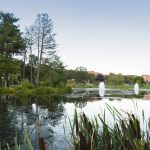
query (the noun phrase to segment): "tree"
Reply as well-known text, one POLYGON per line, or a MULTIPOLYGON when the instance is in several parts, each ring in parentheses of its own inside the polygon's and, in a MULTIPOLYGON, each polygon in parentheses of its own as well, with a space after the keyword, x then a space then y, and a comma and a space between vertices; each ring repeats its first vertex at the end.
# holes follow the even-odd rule
POLYGON ((54 40, 55 34, 53 32, 53 23, 51 18, 49 18, 48 14, 38 14, 35 22, 32 26, 33 31, 30 31, 33 36, 34 40, 34 47, 37 51, 37 55, 38 59, 37 67, 36 84, 38 85, 39 80, 40 70, 42 62, 43 56, 46 55, 54 55, 55 51, 56 50, 54 50, 56 46, 55 39, 54 40))
POLYGON ((74 70, 78 71, 87 72, 87 69, 85 67, 81 66, 79 67, 78 67, 74 70))
POLYGON ((14 24, 20 19, 13 17, 15 16, 11 13, 5 13, 1 11, 0 14, 0 53, 1 55, 5 55, 9 57, 11 57, 13 55, 17 54, 21 54, 25 47, 25 43, 23 37, 22 39, 21 33, 17 25, 14 24))
MULTIPOLYGON (((36 84, 36 72, 37 60, 37 56, 33 55, 32 56, 32 67, 31 65, 31 61, 30 63, 31 59, 29 59, 29 61, 26 61, 26 64, 24 60, 26 59, 27 60, 27 56, 29 55, 26 55, 26 58, 25 57, 23 61, 21 61, 21 77, 23 77, 23 79, 28 79, 26 80, 31 81, 31 66, 32 68, 32 82, 30 83, 36 84)), ((31 57, 30 54, 29 57, 31 57)))
POLYGON ((82 67, 78 67, 74 70, 66 70, 66 76, 67 80, 70 80, 75 79, 76 82, 84 83, 88 81, 89 77, 89 75, 86 68, 81 66, 82 67))
POLYGON ((144 80, 142 76, 135 76, 133 80, 135 85, 135 83, 138 83, 141 87, 143 83, 144 85, 144 80))
MULTIPOLYGON (((1 66, 0 70, 1 76, 3 76, 5 81, 5 85, 7 85, 8 76, 12 73, 14 73, 18 72, 18 68, 16 62, 12 57, 15 55, 17 55, 22 54, 22 53, 25 48, 25 43, 21 33, 16 23, 19 19, 15 17, 14 16, 12 13, 5 13, 1 11, 0 14, 0 62, 1 66), (7 67, 7 71, 6 69, 7 67)), ((1 81, 1 77, 0 79, 1 81)))
POLYGON ((8 77, 11 78, 11 75, 14 74, 20 73, 20 68, 21 62, 19 60, 12 58, 10 59, 9 57, 3 56, 0 55, 0 77, 1 81, 3 79, 5 83, 5 87, 7 87, 8 83, 8 77))
POLYGON ((62 62, 61 62, 59 57, 56 55, 52 56, 54 57, 44 59, 43 62, 43 64, 41 66, 41 73, 40 78, 39 78, 42 83, 47 86, 55 86, 53 87, 60 85, 65 85, 66 83, 66 76, 65 67, 62 62))
POLYGON ((31 51, 30 52, 29 56, 30 68, 30 81, 32 84, 33 76, 33 59, 34 55, 33 57, 33 51, 32 53, 33 49, 34 41, 35 43, 33 32, 34 34, 34 27, 32 26, 28 27, 30 28, 26 28, 26 42, 27 50, 31 51))
POLYGON ((104 82, 105 80, 105 79, 104 75, 99 73, 99 75, 98 73, 95 79, 97 82, 104 82))
POLYGON ((135 76, 133 75, 126 75, 124 76, 125 82, 125 84, 133 85, 135 81, 134 80, 135 76))
POLYGON ((75 69, 76 73, 76 78, 75 78, 77 82, 84 83, 88 80, 88 73, 86 68, 82 66, 78 67, 75 69))
POLYGON ((115 86, 124 84, 124 78, 122 74, 117 74, 117 75, 112 73, 111 72, 107 78, 107 83, 111 85, 114 85, 115 86))

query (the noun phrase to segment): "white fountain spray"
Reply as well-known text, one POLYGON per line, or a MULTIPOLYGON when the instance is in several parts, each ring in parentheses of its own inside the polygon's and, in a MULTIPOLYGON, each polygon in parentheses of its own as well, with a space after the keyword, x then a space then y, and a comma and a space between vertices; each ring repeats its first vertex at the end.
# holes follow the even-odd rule
POLYGON ((135 95, 138 95, 139 93, 139 87, 138 83, 135 83, 134 87, 134 91, 135 95))
POLYGON ((104 97, 105 93, 105 86, 104 82, 100 82, 99 85, 99 95, 100 97, 104 97))

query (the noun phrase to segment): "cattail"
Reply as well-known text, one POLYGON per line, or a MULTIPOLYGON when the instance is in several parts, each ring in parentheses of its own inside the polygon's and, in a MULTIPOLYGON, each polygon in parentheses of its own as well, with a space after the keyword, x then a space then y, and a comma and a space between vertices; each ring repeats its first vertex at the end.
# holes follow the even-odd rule
POLYGON ((84 136, 82 131, 79 132, 80 142, 80 149, 78 150, 87 150, 87 144, 85 136, 84 136))
POLYGON ((39 140, 39 150, 46 150, 45 143, 44 144, 44 139, 39 137, 38 142, 39 140))
POLYGON ((136 130, 136 134, 138 139, 141 139, 141 134, 140 123, 138 119, 135 119, 136 130))

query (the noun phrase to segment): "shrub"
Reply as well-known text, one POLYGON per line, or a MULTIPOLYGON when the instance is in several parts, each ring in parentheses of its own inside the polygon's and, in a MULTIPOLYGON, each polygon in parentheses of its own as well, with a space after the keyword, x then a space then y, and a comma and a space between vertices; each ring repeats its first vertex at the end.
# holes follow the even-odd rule
POLYGON ((21 84, 22 88, 27 88, 32 89, 33 87, 33 85, 27 80, 23 80, 21 84))
POLYGON ((73 87, 74 85, 72 80, 68 80, 66 86, 68 86, 73 87))

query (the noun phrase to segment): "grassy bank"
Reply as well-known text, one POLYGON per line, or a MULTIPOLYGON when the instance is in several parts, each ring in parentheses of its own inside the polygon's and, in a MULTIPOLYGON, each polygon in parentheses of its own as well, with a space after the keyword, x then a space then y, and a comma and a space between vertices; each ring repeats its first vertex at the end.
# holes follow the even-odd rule
POLYGON ((56 88, 50 87, 37 87, 39 88, 33 87, 28 87, 18 86, 14 86, 12 87, 4 88, 0 88, 0 93, 1 95, 16 94, 20 94, 29 96, 42 95, 53 95, 51 96, 57 95, 61 95, 65 94, 70 93, 72 92, 72 88, 67 86, 63 87, 54 87, 56 88))
MULTIPOLYGON (((77 83, 73 85, 70 85, 74 88, 97 88, 100 86, 97 84, 89 84, 77 83)), ((113 89, 133 89, 133 86, 135 85, 115 85, 117 86, 105 84, 106 88, 113 89)), ((149 86, 144 86, 147 87, 149 86)), ((150 89, 150 86, 149 87, 150 89)))
MULTIPOLYGON (((128 90, 133 89, 134 85, 127 85, 129 84, 121 85, 111 85, 105 84, 105 87, 109 89, 117 89, 128 90)), ((70 85, 74 88, 97 88, 100 86, 97 84, 89 84, 77 83, 73 86, 74 85, 70 85)), ((140 85, 140 88, 143 89, 150 89, 150 84, 144 84, 140 85)))

